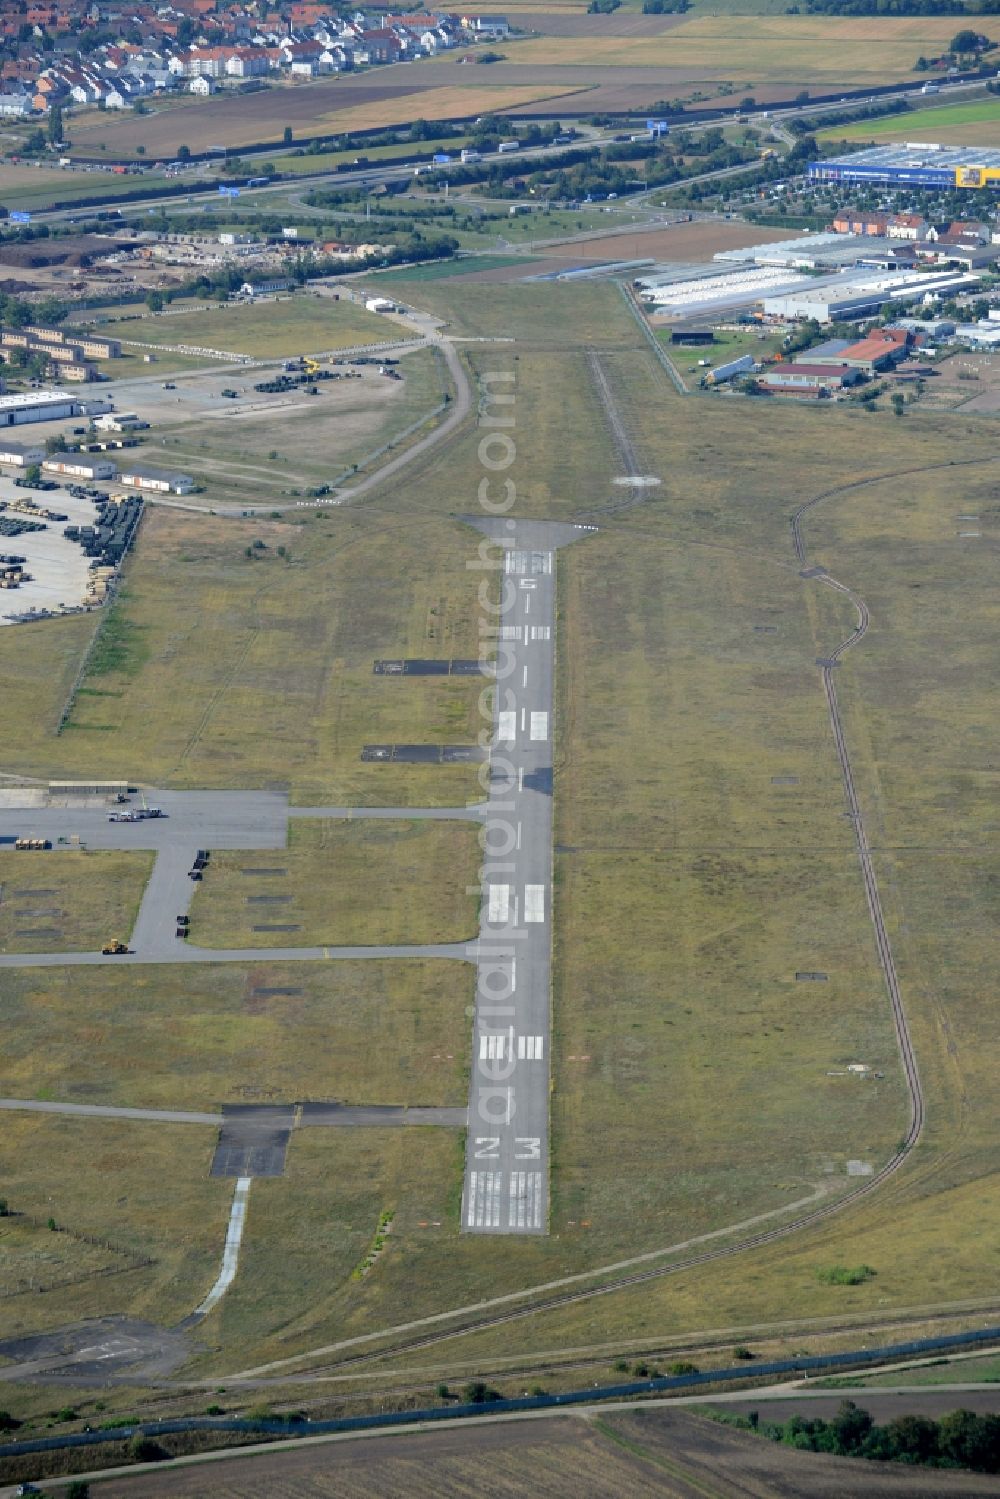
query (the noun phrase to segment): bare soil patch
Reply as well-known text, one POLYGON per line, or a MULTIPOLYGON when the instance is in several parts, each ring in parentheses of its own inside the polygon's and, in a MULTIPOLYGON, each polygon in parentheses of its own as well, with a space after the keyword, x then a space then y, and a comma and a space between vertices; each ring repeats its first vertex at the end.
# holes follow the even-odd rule
POLYGON ((582 240, 571 245, 565 244, 534 248, 532 253, 566 262, 567 267, 589 262, 650 258, 670 262, 688 262, 709 258, 718 251, 757 244, 771 243, 792 237, 793 232, 783 229, 758 227, 741 222, 714 222, 695 221, 661 228, 645 230, 640 229, 582 240))
MULTIPOLYGON (((708 1493, 727 1499, 753 1492, 780 1495, 787 1499, 877 1499, 881 1496, 979 1495, 996 1494, 996 1481, 986 1476, 896 1467, 793 1450, 714 1424, 689 1412, 660 1410, 603 1414, 587 1422, 575 1416, 337 1442, 214 1461, 209 1470, 212 1493, 228 1499, 254 1494, 280 1494, 286 1499, 326 1496, 375 1499, 404 1492, 415 1497, 484 1493, 530 1493, 544 1499, 578 1491, 593 1499, 613 1499, 626 1492, 638 1499, 697 1499, 708 1493)), ((206 1469, 194 1466, 138 1473, 101 1484, 106 1499, 200 1499, 206 1492, 206 1469)))

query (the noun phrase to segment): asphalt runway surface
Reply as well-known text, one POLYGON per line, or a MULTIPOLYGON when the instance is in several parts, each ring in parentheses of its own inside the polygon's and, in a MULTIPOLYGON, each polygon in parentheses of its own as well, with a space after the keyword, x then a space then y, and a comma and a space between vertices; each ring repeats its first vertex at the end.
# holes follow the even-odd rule
POLYGON ((555 549, 578 538, 580 528, 552 523, 476 520, 477 527, 505 549, 498 631, 497 687, 492 722, 493 744, 484 827, 483 893, 479 940, 474 952, 478 965, 462 1228, 469 1233, 542 1234, 548 1229, 549 1086, 552 846, 552 734, 555 645, 555 549))

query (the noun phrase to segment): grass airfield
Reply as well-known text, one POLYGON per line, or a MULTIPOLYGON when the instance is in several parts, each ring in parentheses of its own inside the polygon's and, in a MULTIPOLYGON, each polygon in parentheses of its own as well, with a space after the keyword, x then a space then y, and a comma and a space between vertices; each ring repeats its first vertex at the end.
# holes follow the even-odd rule
MULTIPOLYGON (((456 1232, 461 1159, 453 1138, 295 1136, 287 1178, 253 1191, 246 1270, 209 1324, 217 1348, 197 1365, 215 1374, 684 1241, 822 1192, 831 1200, 852 1188, 848 1159, 882 1165, 907 1127, 902 1083, 815 661, 851 632, 845 601, 798 574, 787 518, 809 495, 867 480, 817 509, 806 522, 810 557, 862 593, 872 612, 872 631, 841 667, 838 688, 928 1101, 928 1129, 909 1163, 883 1191, 803 1235, 680 1275, 439 1345, 432 1360, 490 1367, 502 1355, 798 1319, 864 1318, 989 1296, 996 1201, 992 928, 997 871, 989 706, 993 540, 960 541, 955 516, 991 504, 992 422, 958 413, 815 411, 674 394, 613 286, 478 289, 435 280, 413 296, 463 336, 514 335, 517 344, 467 351, 471 370, 516 370, 519 514, 595 519, 601 529, 560 558, 552 1237, 516 1245, 482 1280, 489 1247, 456 1232), (662 478, 637 506, 601 516, 620 470, 586 354, 595 349, 644 471, 662 478), (399 1214, 389 1249, 363 1283, 349 1277, 381 1210, 399 1214), (877 1273, 863 1286, 827 1285, 823 1266, 863 1263, 877 1273), (289 1274, 287 1224, 301 1217, 317 1230, 297 1241, 289 1274), (845 1074, 856 1060, 884 1076, 863 1081, 845 1074)), ((186 786, 287 784, 300 804, 448 804, 476 795, 471 769, 363 764, 361 744, 402 739, 466 743, 477 730, 477 682, 373 678, 373 656, 475 655, 477 613, 466 514, 478 485, 477 434, 470 428, 356 509, 263 523, 154 510, 129 569, 113 668, 88 677, 63 735, 51 731, 90 623, 74 620, 4 633, 0 666, 15 698, 4 768, 25 774, 88 774, 124 762, 138 779, 186 786), (267 543, 265 561, 244 556, 255 536, 267 543)), ((122 1059, 85 1083, 116 1095, 206 1106, 239 1071, 240 1047, 271 1047, 282 1090, 346 1086, 372 1101, 393 1101, 393 1075, 461 1100, 465 991, 402 980, 384 1005, 341 967, 334 996, 313 988, 293 1014, 249 1013, 236 977, 194 993, 170 1063, 147 1044, 153 1019, 178 998, 152 989, 133 1014, 119 993, 122 1059), (206 1076, 173 1080, 202 1033, 206 1076), (323 1027, 343 1054, 324 1072, 323 1027)), ((85 1209, 157 1256, 160 1269, 96 1282, 87 1307, 173 1316, 213 1275, 228 1191, 205 1178, 208 1131, 196 1157, 168 1126, 148 1158, 145 1131, 115 1124, 95 1158, 119 1160, 85 1209), (152 1160, 183 1183, 161 1220, 112 1208, 152 1160)), ((4 1154, 17 1190, 30 1195, 27 1143, 50 1193, 82 1192, 88 1167, 65 1121, 19 1120, 4 1154)), ((74 1046, 55 1047, 69 999, 34 982, 21 992, 24 1045, 46 1058, 44 1086, 62 1098, 74 1046)), ((54 1326, 73 1300, 62 1293, 43 1312, 54 1326)))

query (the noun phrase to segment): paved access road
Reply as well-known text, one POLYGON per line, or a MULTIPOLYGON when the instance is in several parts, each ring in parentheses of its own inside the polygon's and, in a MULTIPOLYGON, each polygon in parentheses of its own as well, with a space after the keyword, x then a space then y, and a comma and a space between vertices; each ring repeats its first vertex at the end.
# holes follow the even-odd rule
POLYGON ((471 955, 463 944, 430 944, 422 946, 332 946, 325 947, 218 949, 200 948, 174 938, 174 945, 168 949, 156 946, 151 950, 112 956, 94 952, 7 954, 0 956, 0 968, 34 968, 71 966, 156 964, 165 962, 182 963, 246 963, 339 960, 394 960, 410 958, 443 958, 466 960, 471 955))
POLYGON ((484 825, 483 888, 479 942, 473 950, 478 966, 462 1227, 465 1232, 511 1234, 548 1232, 548 1134, 552 856, 552 736, 555 630, 555 549, 579 537, 580 527, 524 520, 475 522, 504 552, 500 575, 501 609, 496 621, 498 661, 492 730, 493 748, 484 825))
POLYGON ((142 796, 135 795, 126 807, 109 807, 101 797, 49 797, 43 793, 9 792, 0 806, 0 842, 24 836, 50 839, 55 847, 75 839, 92 849, 227 849, 284 849, 287 836, 288 799, 282 794, 252 791, 171 791, 151 790, 145 793, 146 806, 160 808, 165 816, 132 823, 108 822, 109 811, 125 811, 142 807, 142 796), (8 804, 15 799, 22 805, 8 804))
MULTIPOLYGON (((19 788, 5 792, 0 810, 0 845, 22 836, 49 838, 53 845, 52 858, 63 848, 153 850, 156 857, 129 943, 130 954, 105 956, 99 952, 0 954, 0 967, 40 967, 85 964, 171 963, 298 960, 312 961, 339 958, 470 957, 462 943, 414 946, 205 949, 176 938, 176 917, 187 914, 197 886, 188 876, 198 849, 284 850, 289 818, 357 819, 482 820, 485 805, 448 808, 362 807, 289 807, 284 794, 261 792, 189 792, 152 790, 143 794, 146 807, 158 807, 165 815, 132 823, 108 822, 111 806, 100 796, 52 797, 38 790, 19 788)), ((140 806, 138 794, 127 805, 140 806)))

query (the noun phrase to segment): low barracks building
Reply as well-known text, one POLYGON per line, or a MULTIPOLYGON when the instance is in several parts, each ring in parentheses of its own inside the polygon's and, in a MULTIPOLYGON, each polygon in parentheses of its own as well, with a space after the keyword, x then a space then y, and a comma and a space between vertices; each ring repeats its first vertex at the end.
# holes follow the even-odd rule
POLYGON ((72 452, 57 452, 44 460, 41 467, 47 472, 77 478, 105 480, 113 478, 116 473, 116 467, 114 463, 85 454, 72 452))
POLYGON ((26 468, 42 462, 45 457, 44 447, 34 447, 15 444, 5 439, 0 439, 0 464, 8 465, 20 468, 26 468))
POLYGON ((129 463, 120 475, 120 481, 124 484, 137 489, 163 493, 187 494, 194 488, 194 480, 189 474, 129 463))

